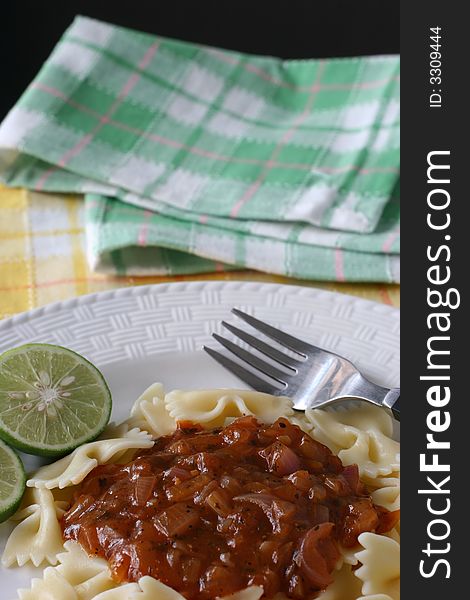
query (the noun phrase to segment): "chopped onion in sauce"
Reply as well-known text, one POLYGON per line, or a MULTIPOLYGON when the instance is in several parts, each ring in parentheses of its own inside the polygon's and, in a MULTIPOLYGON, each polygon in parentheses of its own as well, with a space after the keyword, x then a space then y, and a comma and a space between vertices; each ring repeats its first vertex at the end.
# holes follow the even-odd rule
POLYGON ((98 465, 77 487, 72 505, 61 519, 64 538, 77 540, 89 554, 106 558, 116 582, 137 581, 144 575, 155 577, 189 600, 207 600, 230 595, 251 585, 263 586, 265 598, 274 598, 279 592, 294 600, 312 600, 331 583, 339 557, 339 545, 352 546, 363 531, 385 533, 395 526, 400 514, 375 506, 354 465, 343 467, 340 459, 284 417, 270 425, 260 424, 252 415, 235 420, 226 427, 208 431, 190 422, 180 422, 174 434, 157 439, 153 448, 142 451, 127 464, 98 465))

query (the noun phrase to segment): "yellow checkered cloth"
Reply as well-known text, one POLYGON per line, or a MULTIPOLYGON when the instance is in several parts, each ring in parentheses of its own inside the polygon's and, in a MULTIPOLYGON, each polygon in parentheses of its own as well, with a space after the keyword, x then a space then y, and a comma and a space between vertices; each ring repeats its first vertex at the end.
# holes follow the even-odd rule
POLYGON ((0 319, 52 302, 65 299, 78 295, 120 287, 170 281, 215 279, 234 280, 252 280, 313 286, 355 295, 399 307, 399 285, 299 281, 252 271, 237 271, 187 276, 157 277, 111 277, 90 272, 87 263, 85 251, 85 235, 81 197, 35 193, 22 189, 12 189, 0 186, 0 319))

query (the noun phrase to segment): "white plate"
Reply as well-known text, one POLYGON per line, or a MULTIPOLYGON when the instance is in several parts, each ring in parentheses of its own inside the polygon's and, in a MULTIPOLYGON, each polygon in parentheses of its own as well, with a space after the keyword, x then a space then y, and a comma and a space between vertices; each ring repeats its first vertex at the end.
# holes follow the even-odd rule
MULTIPOLYGON (((76 298, 23 313, 0 323, 0 352, 27 342, 47 342, 66 346, 84 355, 101 369, 109 384, 113 395, 113 420, 127 418, 132 403, 151 382, 160 381, 168 388, 247 387, 201 351, 202 344, 211 344, 211 332, 220 330, 221 319, 236 321, 230 318, 230 308, 238 307, 299 337, 349 358, 374 382, 390 387, 399 385, 399 310, 358 298, 312 288, 250 282, 210 282, 198 281, 120 289, 76 298)), ((37 576, 41 568, 1 569, 2 598, 13 599, 18 587, 28 587, 31 576, 37 576)), ((11 528, 7 523, 0 526, 0 552, 11 528)), ((26 466, 30 470, 39 464, 35 458, 25 457, 26 466)))

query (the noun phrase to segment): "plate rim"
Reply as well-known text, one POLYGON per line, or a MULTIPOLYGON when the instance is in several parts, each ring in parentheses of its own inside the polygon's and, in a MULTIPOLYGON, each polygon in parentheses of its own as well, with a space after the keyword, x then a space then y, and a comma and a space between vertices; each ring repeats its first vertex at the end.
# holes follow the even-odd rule
POLYGON ((238 280, 197 280, 195 281, 181 281, 156 283, 141 285, 135 285, 94 292, 48 303, 44 305, 30 309, 0 320, 0 332, 9 328, 23 323, 46 314, 71 309, 84 304, 93 304, 98 301, 133 296, 143 296, 154 293, 164 293, 167 289, 184 291, 193 289, 198 291, 202 288, 216 288, 237 289, 244 288, 248 290, 261 292, 263 288, 278 288, 287 294, 300 294, 305 296, 328 297, 341 297, 345 300, 352 301, 365 306, 373 307, 383 313, 396 316, 400 316, 400 308, 342 292, 328 290, 311 286, 306 286, 273 282, 238 280))

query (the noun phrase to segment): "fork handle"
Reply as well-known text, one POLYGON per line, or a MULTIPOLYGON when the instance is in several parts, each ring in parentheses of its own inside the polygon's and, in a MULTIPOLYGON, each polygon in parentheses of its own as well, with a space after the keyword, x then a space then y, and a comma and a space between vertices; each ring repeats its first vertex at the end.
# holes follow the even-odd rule
POLYGON ((382 404, 387 407, 392 411, 393 415, 396 420, 400 421, 400 408, 399 404, 400 394, 400 388, 391 388, 384 398, 382 404))

